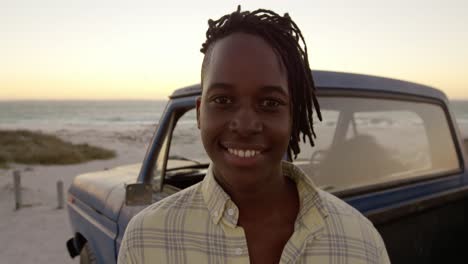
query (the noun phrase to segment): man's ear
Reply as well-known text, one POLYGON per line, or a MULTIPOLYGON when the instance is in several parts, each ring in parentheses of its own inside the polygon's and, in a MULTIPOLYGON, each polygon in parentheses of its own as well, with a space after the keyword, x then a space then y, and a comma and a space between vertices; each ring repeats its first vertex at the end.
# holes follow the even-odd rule
POLYGON ((201 96, 197 97, 196 102, 196 109, 197 125, 198 129, 200 129, 200 109, 201 101, 201 97, 199 97, 201 96))

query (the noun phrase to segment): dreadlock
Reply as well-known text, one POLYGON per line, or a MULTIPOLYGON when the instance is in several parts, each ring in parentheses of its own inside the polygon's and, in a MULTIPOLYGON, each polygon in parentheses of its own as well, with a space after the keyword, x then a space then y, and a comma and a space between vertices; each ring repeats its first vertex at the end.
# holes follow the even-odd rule
POLYGON ((235 12, 223 16, 219 19, 214 21, 209 18, 208 23, 209 27, 206 33, 206 41, 202 45, 201 51, 205 56, 202 66, 202 82, 211 51, 212 44, 221 39, 233 33, 240 32, 246 33, 258 36, 264 39, 279 55, 287 71, 288 84, 292 98, 292 132, 289 142, 288 153, 291 158, 293 153, 295 159, 300 152, 299 142, 301 132, 303 135, 303 141, 306 142, 306 136, 313 147, 316 136, 313 126, 313 112, 312 108, 315 108, 318 117, 321 122, 322 118, 320 108, 315 93, 315 87, 309 64, 306 44, 299 28, 286 12, 283 17, 270 10, 260 9, 251 12, 247 11, 240 12, 240 4, 235 12), (302 42, 304 48, 300 47, 302 42))

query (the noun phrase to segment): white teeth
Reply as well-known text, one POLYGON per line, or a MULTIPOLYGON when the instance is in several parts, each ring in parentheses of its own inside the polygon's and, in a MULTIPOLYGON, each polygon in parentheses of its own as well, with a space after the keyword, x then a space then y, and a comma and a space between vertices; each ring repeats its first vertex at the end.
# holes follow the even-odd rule
POLYGON ((236 149, 228 148, 228 152, 239 157, 246 158, 254 157, 255 156, 261 153, 257 150, 240 150, 236 149))

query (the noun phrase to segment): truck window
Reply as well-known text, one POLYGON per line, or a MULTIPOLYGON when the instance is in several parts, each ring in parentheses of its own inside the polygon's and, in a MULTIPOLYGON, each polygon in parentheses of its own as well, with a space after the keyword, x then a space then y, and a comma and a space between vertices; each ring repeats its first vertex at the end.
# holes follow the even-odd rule
MULTIPOLYGON (((314 167, 318 165, 319 162, 323 157, 326 152, 330 147, 336 134, 335 132, 338 122, 339 115, 339 111, 328 109, 322 109, 321 111, 323 122, 319 122, 317 117, 316 119, 315 117, 314 126, 315 131, 318 136, 314 147, 310 146, 309 142, 300 144, 300 153, 293 163, 302 169, 309 176, 314 174, 314 167)), ((325 189, 326 189, 326 186, 320 186, 325 189)))
POLYGON ((459 166, 455 147, 445 114, 441 107, 434 104, 395 100, 342 97, 322 97, 320 101, 322 109, 326 113, 334 111, 335 118, 331 120, 329 115, 324 117, 324 122, 316 124, 317 139, 315 148, 305 144, 301 144, 301 153, 298 158, 300 165, 312 178, 318 186, 330 191, 336 191, 360 187, 373 184, 433 175, 439 173, 457 170, 459 166), (336 124, 336 129, 332 130, 330 124, 336 124))
POLYGON ((171 144, 170 144, 167 168, 172 168, 180 166, 185 166, 195 162, 202 163, 206 163, 210 161, 205 151, 201 141, 200 132, 197 126, 196 115, 196 109, 191 109, 184 114, 177 122, 172 134, 171 144))
POLYGON ((210 161, 205 152, 201 139, 199 130, 197 126, 196 115, 196 110, 193 109, 186 112, 178 119, 174 128, 171 134, 171 138, 168 150, 167 162, 164 175, 164 180, 162 188, 162 192, 170 195, 171 194, 200 182, 203 178, 210 161))

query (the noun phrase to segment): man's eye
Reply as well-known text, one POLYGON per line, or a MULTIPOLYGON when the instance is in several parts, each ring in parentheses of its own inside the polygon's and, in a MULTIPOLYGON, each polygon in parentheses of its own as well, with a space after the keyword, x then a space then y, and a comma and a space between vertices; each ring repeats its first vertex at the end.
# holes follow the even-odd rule
POLYGON ((229 98, 225 96, 220 96, 215 98, 214 97, 213 101, 218 104, 231 104, 232 102, 233 101, 229 98))
POLYGON ((268 108, 275 108, 281 105, 281 103, 277 100, 270 99, 266 99, 266 100, 261 101, 261 107, 268 108))

